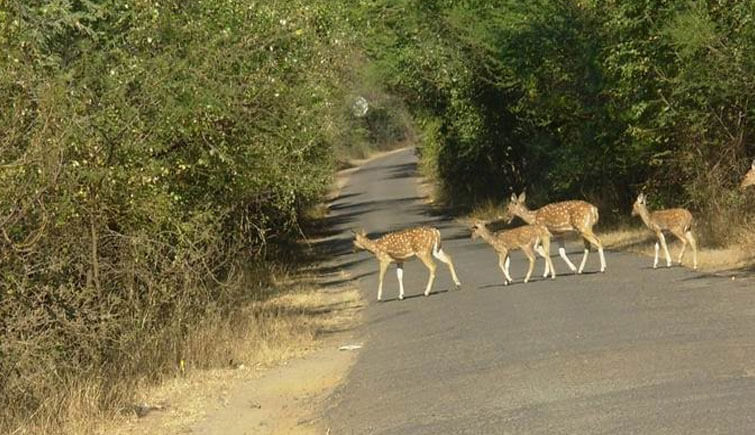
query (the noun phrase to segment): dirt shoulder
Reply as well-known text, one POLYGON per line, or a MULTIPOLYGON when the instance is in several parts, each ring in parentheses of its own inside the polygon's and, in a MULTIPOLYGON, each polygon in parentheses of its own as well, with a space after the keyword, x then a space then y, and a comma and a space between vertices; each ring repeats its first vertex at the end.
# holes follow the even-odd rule
POLYGON ((320 418, 321 405, 337 385, 341 383, 356 359, 357 353, 352 351, 338 351, 339 346, 352 341, 346 336, 330 339, 321 349, 303 358, 287 362, 271 370, 260 378, 240 383, 229 389, 224 397, 215 401, 215 409, 205 420, 192 427, 192 433, 205 434, 263 433, 316 434, 325 433, 328 429, 323 427, 320 418))
MULTIPOLYGON (((358 289, 351 284, 343 272, 326 263, 314 267, 308 274, 307 282, 271 301, 270 305, 253 315, 267 317, 266 324, 279 322, 286 327, 272 329, 293 329, 285 338, 275 340, 274 356, 260 361, 239 364, 226 369, 194 370, 156 386, 145 388, 140 398, 140 417, 134 415, 124 418, 111 433, 130 434, 166 434, 189 433, 212 434, 257 433, 265 434, 284 433, 303 434, 328 432, 321 418, 321 411, 325 400, 346 377, 357 358, 362 342, 355 328, 360 322, 363 306, 358 289), (326 284, 335 281, 346 283, 334 288, 326 284), (353 347, 342 351, 342 346, 353 347)), ((370 160, 403 150, 404 148, 375 154, 366 159, 350 162, 353 166, 338 172, 330 198, 335 198, 353 173, 370 160)))
POLYGON ((185 376, 175 378, 154 387, 144 388, 140 398, 142 417, 131 415, 109 433, 132 434, 167 434, 190 433, 214 434, 255 433, 321 433, 319 411, 321 402, 345 378, 359 351, 339 351, 340 346, 358 343, 354 327, 360 323, 362 305, 358 290, 348 286, 336 288, 314 288, 310 290, 285 294, 271 301, 256 314, 268 318, 264 321, 274 330, 291 330, 278 338, 270 338, 268 357, 224 369, 188 370, 185 376))

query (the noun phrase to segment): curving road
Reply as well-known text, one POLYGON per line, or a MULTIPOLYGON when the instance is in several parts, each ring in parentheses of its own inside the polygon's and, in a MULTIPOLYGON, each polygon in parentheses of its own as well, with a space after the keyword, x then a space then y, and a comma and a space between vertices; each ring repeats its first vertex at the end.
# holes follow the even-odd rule
MULTIPOLYGON (((520 284, 527 267, 521 251, 513 254, 511 269, 515 284, 504 288, 496 256, 484 242, 469 240, 469 230, 442 216, 433 216, 418 196, 414 150, 404 150, 372 161, 355 172, 329 210, 335 234, 324 246, 359 285, 367 302, 366 321, 359 332, 366 344, 345 384, 329 399, 326 420, 332 434, 393 433, 397 434, 478 433, 715 433, 755 433, 755 286, 752 281, 708 276, 680 268, 651 270, 651 260, 617 252, 607 252, 607 273, 589 273, 598 269, 598 257, 592 252, 584 276, 569 275, 562 260, 552 252, 559 277, 554 281, 538 278, 526 285, 520 284), (373 236, 408 226, 423 224, 436 225, 444 236, 444 248, 453 258, 464 289, 448 292, 453 286, 447 269, 438 261, 438 277, 431 297, 421 296, 428 274, 419 260, 406 263, 404 277, 408 299, 400 302, 394 266, 386 273, 385 303, 376 303, 377 263, 368 253, 352 253, 348 229, 362 226, 373 236)), ((581 244, 575 244, 569 255, 578 260, 581 244)), ((543 271, 541 258, 535 271, 543 271)))

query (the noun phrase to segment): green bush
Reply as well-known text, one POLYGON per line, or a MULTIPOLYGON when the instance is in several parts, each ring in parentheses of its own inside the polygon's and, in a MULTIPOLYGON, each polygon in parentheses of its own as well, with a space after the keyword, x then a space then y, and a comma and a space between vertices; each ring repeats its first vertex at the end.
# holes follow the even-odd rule
MULTIPOLYGON (((724 222, 742 223, 751 211, 732 190, 753 151, 752 75, 755 71, 753 2, 713 2, 681 3, 664 0, 630 1, 542 1, 522 2, 511 0, 462 2, 402 0, 370 2, 363 10, 367 52, 393 93, 403 96, 424 131, 421 145, 425 170, 437 179, 444 195, 453 203, 471 205, 490 198, 504 200, 510 192, 528 188, 535 203, 575 197, 593 200, 602 209, 625 213, 639 190, 648 190, 658 205, 691 206, 707 220, 716 219, 706 232, 710 242, 723 242, 731 229, 724 222)), ((602 213, 609 220, 614 213, 602 213)))
POLYGON ((191 358, 182 352, 182 337, 207 314, 233 310, 267 279, 266 270, 286 241, 298 236, 301 213, 320 199, 329 186, 335 162, 333 147, 345 123, 337 111, 347 92, 339 85, 354 45, 343 2, 299 0, 268 5, 239 0, 219 2, 145 1, 10 1, 0 6, 0 102, 0 232, 0 405, 4 410, 0 428, 14 428, 14 423, 33 414, 53 419, 63 390, 77 379, 101 379, 103 405, 111 406, 129 398, 130 389, 108 387, 175 370, 179 360, 191 358))

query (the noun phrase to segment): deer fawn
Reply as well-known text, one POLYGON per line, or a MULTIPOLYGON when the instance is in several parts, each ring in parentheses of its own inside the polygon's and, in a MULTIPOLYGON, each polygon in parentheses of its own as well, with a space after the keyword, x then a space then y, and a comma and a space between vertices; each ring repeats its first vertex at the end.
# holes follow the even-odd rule
MULTIPOLYGON (((544 225, 553 236, 558 238, 559 244, 559 254, 573 272, 582 273, 588 258, 590 243, 598 249, 601 266, 600 271, 605 272, 606 266, 602 243, 594 233, 592 228, 597 223, 599 218, 598 209, 588 202, 577 200, 558 202, 549 204, 537 210, 529 210, 525 203, 526 193, 522 192, 518 197, 513 193, 508 204, 504 218, 511 222, 516 215, 529 224, 544 225), (563 236, 571 232, 578 232, 584 240, 584 254, 578 270, 569 259, 565 250, 563 236)), ((543 277, 547 276, 549 265, 547 261, 543 277)))
POLYGON ((647 227, 655 233, 658 239, 655 244, 655 255, 653 268, 657 268, 659 252, 659 242, 663 249, 666 257, 667 267, 671 267, 671 259, 663 232, 665 230, 669 231, 682 242, 682 246, 678 261, 681 266, 682 258, 688 242, 691 246, 693 251, 693 268, 697 270, 697 250, 696 241, 691 230, 693 219, 692 215, 688 210, 681 208, 660 210, 652 212, 649 211, 646 204, 646 196, 640 193, 633 205, 632 216, 639 216, 647 227))
POLYGON ((752 163, 750 170, 746 173, 741 182, 740 187, 741 190, 745 190, 748 186, 755 185, 755 159, 752 163))
POLYGON ((403 262, 414 256, 418 257, 429 270, 429 277, 424 295, 429 296, 435 277, 436 266, 432 258, 433 256, 444 263, 448 265, 457 289, 461 284, 457 277, 451 257, 442 250, 440 233, 438 229, 430 227, 416 227, 386 234, 377 240, 370 240, 363 230, 354 233, 354 248, 364 249, 372 253, 379 262, 379 280, 377 300, 381 301, 384 276, 389 265, 394 261, 397 265, 397 275, 399 283, 399 300, 404 300, 403 271, 403 262))
POLYGON ((524 279, 524 283, 528 282, 534 267, 536 247, 542 243, 542 249, 538 252, 546 261, 546 270, 550 268, 551 278, 555 280, 555 271, 549 254, 551 233, 543 226, 537 225, 526 225, 513 229, 491 233, 486 226, 487 222, 475 219, 472 229, 472 239, 481 238, 491 245, 498 254, 499 258, 499 265, 504 275, 504 286, 512 282, 509 272, 510 259, 509 254, 513 249, 521 249, 529 261, 528 271, 524 279))

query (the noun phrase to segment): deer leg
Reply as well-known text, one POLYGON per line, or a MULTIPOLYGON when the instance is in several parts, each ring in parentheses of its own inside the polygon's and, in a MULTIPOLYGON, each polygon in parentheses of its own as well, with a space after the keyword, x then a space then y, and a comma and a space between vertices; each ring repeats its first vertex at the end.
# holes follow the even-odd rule
POLYGON ((441 249, 438 249, 438 251, 433 251, 433 256, 448 266, 452 276, 454 282, 457 289, 461 286, 461 284, 456 274, 454 266, 451 257, 447 254, 441 249))
POLYGON ((659 241, 656 241, 654 245, 654 253, 655 251, 653 267, 654 269, 657 268, 659 253, 659 241))
MULTIPOLYGON (((543 245, 537 245, 535 249, 537 253, 543 257, 544 258, 550 258, 550 252, 548 247, 548 250, 544 249, 543 245)), ((552 271, 548 268, 550 267, 552 270, 552 262, 550 265, 548 261, 546 261, 544 267, 543 277, 545 278, 552 271)))
POLYGON ((544 258, 545 264, 545 268, 546 272, 543 278, 547 277, 550 268, 551 279, 555 279, 555 269, 553 266, 552 261, 550 257, 550 239, 546 237, 542 241, 538 253, 544 258))
POLYGON ((512 281, 508 270, 510 263, 510 259, 507 251, 504 253, 499 253, 499 265, 504 275, 504 285, 508 285, 512 281))
POLYGON ((390 263, 390 262, 381 260, 379 264, 379 282, 377 298, 378 301, 381 301, 382 297, 383 287, 384 276, 387 270, 390 263))
POLYGON ((529 261, 528 270, 523 282, 526 283, 528 282, 534 267, 535 260, 535 256, 532 247, 526 246, 521 249, 529 261))
POLYGON ((584 252, 582 260, 578 269, 578 274, 582 273, 589 255, 590 249, 590 244, 587 239, 583 239, 584 248, 584 252))
POLYGON ((398 263, 396 264, 397 268, 396 271, 399 284, 399 300, 403 300, 404 298, 403 272, 403 263, 398 263))
POLYGON ((693 253, 693 267, 696 271, 697 267, 697 244, 693 234, 691 231, 687 231, 685 234, 686 239, 688 240, 691 246, 693 253))
POLYGON ((597 248, 599 254, 601 265, 601 273, 605 272, 606 266, 602 243, 598 237, 590 230, 583 233, 583 237, 585 245, 585 254, 581 265, 579 271, 580 274, 584 267, 587 257, 589 250, 589 245, 591 244, 597 248))
POLYGON ((658 232, 658 236, 664 251, 666 259, 667 265, 667 267, 671 267, 671 257, 669 253, 665 237, 662 232, 658 232))
POLYGON ((572 272, 576 273, 577 271, 576 267, 575 266, 569 259, 566 254, 565 247, 565 243, 563 237, 559 237, 559 246, 558 250, 559 254, 564 261, 572 272))
POLYGON ((682 245, 678 258, 678 262, 680 266, 682 263, 683 256, 686 249, 686 246, 688 242, 685 237, 684 233, 681 231, 672 231, 673 235, 682 243, 682 245))
MULTIPOLYGON (((537 252, 541 257, 546 258, 546 255, 550 257, 550 249, 548 249, 548 253, 544 250, 542 245, 537 245, 535 248, 535 252, 537 252)), ((547 260, 545 263, 545 267, 543 270, 543 278, 544 278, 551 272, 548 269, 549 266, 547 260)))
POLYGON ((433 283, 435 278, 436 266, 428 252, 428 253, 421 255, 417 255, 429 270, 429 276, 426 288, 424 294, 425 296, 429 296, 433 283))

